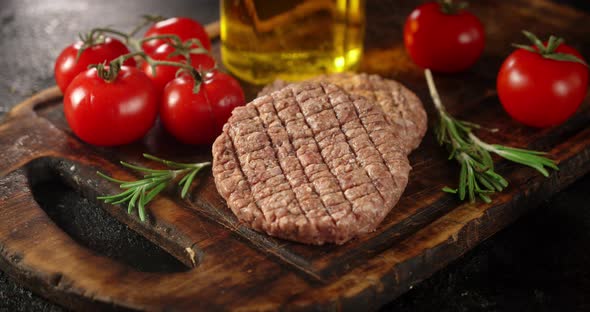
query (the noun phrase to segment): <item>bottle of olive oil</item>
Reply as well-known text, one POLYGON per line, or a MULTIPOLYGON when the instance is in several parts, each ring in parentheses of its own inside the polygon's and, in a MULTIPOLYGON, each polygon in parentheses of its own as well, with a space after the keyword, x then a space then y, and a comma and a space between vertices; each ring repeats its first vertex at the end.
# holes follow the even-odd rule
POLYGON ((278 78, 290 81, 302 80, 320 74, 354 70, 358 65, 362 55, 365 19, 365 0, 221 0, 221 21, 222 59, 226 68, 239 78, 255 84, 265 84, 278 78))

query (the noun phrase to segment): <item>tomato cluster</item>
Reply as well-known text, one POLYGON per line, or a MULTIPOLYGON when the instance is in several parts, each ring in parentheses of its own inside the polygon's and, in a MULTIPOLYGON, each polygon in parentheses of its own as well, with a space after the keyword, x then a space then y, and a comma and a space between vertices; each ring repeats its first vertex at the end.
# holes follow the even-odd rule
MULTIPOLYGON (((531 33, 524 32, 534 45, 528 46, 521 46, 505 60, 497 76, 497 89, 499 98, 506 112, 514 119, 529 126, 538 127, 548 127, 562 123, 575 113, 585 97, 588 89, 588 66, 578 51, 563 43, 562 39, 552 36, 548 41, 543 43, 531 33)), ((450 73, 463 71, 475 64, 482 54, 485 44, 485 33, 483 25, 476 16, 465 9, 465 3, 451 0, 440 0, 436 2, 428 2, 415 8, 407 18, 404 29, 404 42, 408 55, 418 66, 439 72, 450 73)))
MULTIPOLYGON (((107 35, 108 30, 94 31, 80 41, 65 48, 55 62, 55 79, 64 96, 64 113, 70 127, 79 138, 88 143, 101 146, 112 146, 130 143, 143 137, 153 125, 159 112, 164 127, 179 141, 189 144, 210 144, 216 139, 234 107, 246 104, 244 94, 238 82, 232 77, 217 70, 215 62, 209 52, 211 45, 207 33, 201 24, 189 18, 177 17, 155 22, 140 41, 141 51, 130 54, 130 50, 122 41, 107 35), (137 65, 132 55, 144 56, 144 60, 137 65)), ((125 36, 126 42, 130 42, 130 37, 125 36)), ((118 35, 122 32, 111 31, 118 35)))

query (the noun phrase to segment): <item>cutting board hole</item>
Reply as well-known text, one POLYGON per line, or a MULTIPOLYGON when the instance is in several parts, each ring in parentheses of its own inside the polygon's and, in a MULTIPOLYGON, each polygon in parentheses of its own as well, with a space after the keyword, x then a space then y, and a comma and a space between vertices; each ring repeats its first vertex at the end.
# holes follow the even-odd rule
POLYGON ((168 273, 189 271, 188 267, 168 253, 111 216, 94 202, 88 199, 65 183, 54 169, 44 160, 38 160, 29 164, 27 168, 34 198, 52 220, 66 233, 79 244, 93 250, 99 254, 113 259, 143 272, 157 272, 168 273))

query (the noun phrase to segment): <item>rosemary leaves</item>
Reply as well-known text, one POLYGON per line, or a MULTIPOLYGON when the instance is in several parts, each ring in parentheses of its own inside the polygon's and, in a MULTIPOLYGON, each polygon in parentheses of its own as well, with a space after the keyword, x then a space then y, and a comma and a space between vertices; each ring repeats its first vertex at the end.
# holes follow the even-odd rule
POLYGON ((121 161, 121 165, 145 174, 143 178, 135 181, 124 181, 112 178, 98 171, 98 175, 107 180, 118 184, 123 191, 117 194, 96 197, 106 203, 115 205, 127 203, 128 213, 130 214, 137 208, 140 219, 143 223, 146 219, 146 205, 172 182, 179 178, 178 185, 181 189, 180 197, 184 199, 197 174, 205 167, 209 166, 211 162, 195 163, 180 163, 162 159, 152 155, 146 154, 142 154, 146 158, 164 164, 169 169, 152 169, 135 165, 121 161))
POLYGON ((460 165, 459 185, 455 189, 448 187, 443 188, 443 191, 455 194, 463 201, 467 196, 472 203, 478 197, 486 203, 491 202, 490 194, 501 191, 508 186, 508 181, 494 170, 494 165, 491 154, 492 153, 510 161, 534 168, 546 177, 549 175, 547 168, 559 170, 554 161, 545 157, 546 153, 494 144, 489 144, 483 141, 474 134, 472 130, 482 128, 477 124, 456 119, 447 112, 441 101, 432 77, 430 70, 426 69, 425 74, 432 99, 440 118, 435 130, 438 142, 441 146, 445 146, 449 151, 449 159, 455 159, 460 165))

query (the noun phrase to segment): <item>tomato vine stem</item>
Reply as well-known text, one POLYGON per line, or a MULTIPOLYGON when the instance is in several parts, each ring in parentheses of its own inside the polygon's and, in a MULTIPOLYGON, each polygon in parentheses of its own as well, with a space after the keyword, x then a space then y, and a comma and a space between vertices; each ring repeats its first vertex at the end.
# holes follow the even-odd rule
POLYGON ((178 35, 172 34, 163 34, 159 35, 156 35, 143 38, 137 41, 139 45, 140 45, 148 41, 155 40, 170 39, 174 45, 181 45, 182 41, 178 35))
POLYGON ((444 14, 452 15, 456 14, 460 11, 467 8, 469 6, 468 2, 460 1, 462 2, 455 2, 452 0, 438 0, 437 2, 439 3, 441 10, 444 14))
POLYGON ((159 15, 152 15, 146 14, 141 16, 143 21, 134 27, 132 31, 128 35, 133 36, 135 35, 143 28, 153 23, 156 23, 165 19, 167 19, 163 16, 159 15))
POLYGON ((200 85, 203 81, 202 76, 196 69, 189 64, 180 62, 166 61, 158 61, 151 58, 144 51, 138 51, 125 54, 120 56, 110 62, 107 68, 106 63, 93 64, 88 67, 91 68, 96 68, 98 76, 107 82, 111 82, 115 81, 124 62, 131 58, 140 57, 144 59, 150 66, 154 75, 157 73, 155 71, 157 66, 171 66, 176 67, 189 73, 192 77, 194 81, 193 93, 198 93, 200 89, 200 85))
POLYGON ((532 46, 520 44, 511 44, 515 47, 534 53, 538 54, 547 59, 559 61, 572 62, 579 63, 587 67, 589 66, 585 61, 574 55, 565 53, 561 53, 556 51, 561 44, 566 41, 562 38, 552 35, 549 38, 546 45, 534 34, 526 30, 521 31, 526 38, 534 45, 532 46))
POLYGON ((77 61, 84 50, 96 45, 104 43, 104 34, 109 34, 116 35, 122 37, 125 41, 125 43, 136 49, 133 50, 142 50, 138 47, 140 47, 134 39, 133 37, 143 28, 148 25, 165 19, 163 16, 155 15, 143 15, 142 17, 143 21, 135 27, 132 31, 128 33, 118 30, 107 27, 99 27, 91 29, 87 34, 79 34, 80 39, 83 43, 82 47, 79 50, 77 55, 76 60, 77 61))

